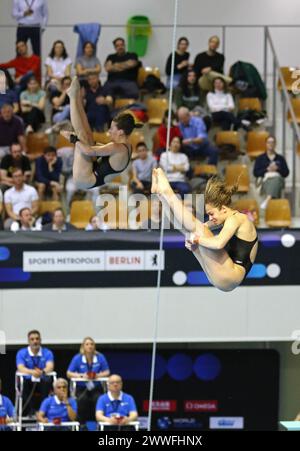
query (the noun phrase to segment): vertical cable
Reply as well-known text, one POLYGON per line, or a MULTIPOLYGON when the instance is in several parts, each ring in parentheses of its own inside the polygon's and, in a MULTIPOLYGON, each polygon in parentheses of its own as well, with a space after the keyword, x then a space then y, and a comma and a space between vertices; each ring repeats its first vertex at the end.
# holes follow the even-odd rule
MULTIPOLYGON (((154 325, 154 331, 152 351, 152 357, 151 370, 148 415, 148 426, 147 430, 151 432, 152 410, 155 372, 156 354, 157 347, 158 327, 159 313, 160 299, 161 277, 162 252, 163 248, 164 226, 164 206, 162 206, 162 213, 160 237, 158 265, 157 279, 156 302, 154 325)), ((178 0, 175 0, 174 5, 173 37, 172 40, 172 51, 171 66, 170 85, 169 96, 168 113, 167 136, 166 148, 167 156, 167 164, 168 166, 168 161, 170 138, 171 117, 172 107, 173 87, 174 71, 175 61, 176 39, 177 18, 178 10, 178 0)))

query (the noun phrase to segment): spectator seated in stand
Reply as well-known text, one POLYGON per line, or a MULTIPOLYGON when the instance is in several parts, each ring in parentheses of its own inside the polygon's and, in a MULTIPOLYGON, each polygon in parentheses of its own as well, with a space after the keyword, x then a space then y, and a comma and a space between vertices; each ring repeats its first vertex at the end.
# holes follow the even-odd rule
POLYGON ((113 103, 113 97, 104 94, 104 89, 101 85, 98 75, 94 74, 87 75, 87 86, 84 90, 84 94, 85 108, 87 116, 91 129, 97 131, 103 131, 108 125, 110 121, 110 107, 113 103))
POLYGON ((77 75, 81 85, 87 87, 87 77, 90 75, 95 75, 99 78, 101 71, 101 64, 95 53, 96 53, 96 48, 94 44, 90 41, 86 41, 83 46, 83 55, 77 57, 75 64, 76 71, 76 75, 77 75))
POLYGON ((200 89, 195 71, 192 69, 188 69, 182 76, 176 89, 175 88, 174 97, 177 109, 183 106, 187 108, 192 112, 196 113, 205 111, 201 105, 203 102, 200 89))
POLYGON ((59 428, 59 424, 63 422, 74 422, 77 418, 77 402, 74 398, 68 397, 68 381, 62 378, 58 378, 53 384, 54 395, 50 396, 43 400, 43 401, 36 416, 38 422, 45 423, 55 423, 59 428))
POLYGON ((70 102, 68 94, 67 96, 67 91, 71 84, 71 77, 67 76, 62 78, 61 84, 59 89, 53 90, 50 94, 50 98, 52 106, 52 121, 54 125, 46 130, 45 133, 49 134, 56 131, 59 131, 63 125, 70 122, 70 102))
POLYGON ((190 168, 190 166, 188 158, 185 154, 181 152, 181 138, 175 136, 170 143, 170 152, 162 152, 160 160, 160 166, 165 172, 172 188, 174 190, 178 191, 181 197, 191 192, 191 188, 189 183, 187 182, 186 175, 190 168))
POLYGON ((96 420, 99 422, 106 422, 113 426, 125 426, 129 423, 137 420, 138 414, 134 398, 130 395, 122 391, 122 387, 123 385, 121 376, 114 374, 109 377, 107 394, 100 396, 97 402, 96 409, 96 420))
POLYGON ((90 218, 89 223, 86 227, 85 230, 88 231, 100 231, 98 230, 105 231, 110 230, 110 228, 108 224, 104 221, 103 221, 96 215, 95 215, 90 218))
POLYGON ((5 155, 9 154, 10 149, 12 144, 17 142, 21 145, 22 151, 26 151, 26 142, 24 132, 24 127, 23 122, 18 116, 14 115, 12 106, 8 104, 4 104, 1 108, 0 123, 0 161, 5 155))
POLYGON ((6 69, 2 69, 2 72, 4 72, 6 81, 5 82, 5 92, 0 92, 0 110, 4 104, 8 104, 12 106, 14 114, 17 114, 19 111, 19 105, 18 96, 16 91, 14 88, 14 83, 12 78, 8 70, 6 69))
POLYGON ((15 78, 16 88, 18 93, 26 89, 27 82, 30 77, 34 76, 40 84, 41 80, 41 75, 40 68, 41 62, 40 57, 34 54, 30 55, 29 56, 27 44, 23 41, 17 41, 16 46, 17 57, 5 63, 0 64, 0 69, 6 69, 15 68, 15 78))
MULTIPOLYGON (((186 37, 182 37, 178 39, 177 46, 175 53, 174 69, 173 88, 176 88, 178 85, 182 76, 184 75, 187 70, 189 66, 189 60, 190 54, 187 50, 189 45, 189 41, 186 37)), ((170 80, 172 60, 172 52, 167 59, 165 71, 167 76, 167 88, 170 89, 170 80)))
POLYGON ((205 123, 203 119, 192 115, 186 107, 180 107, 177 113, 179 121, 179 126, 183 139, 182 143, 183 145, 183 152, 187 154, 191 158, 201 156, 208 157, 208 164, 217 165, 219 154, 219 150, 211 144, 209 140, 205 123))
POLYGON ((13 143, 10 148, 10 153, 4 156, 0 164, 0 189, 4 192, 13 186, 12 171, 13 169, 20 168, 24 174, 24 179, 25 183, 29 184, 31 179, 32 171, 30 161, 28 157, 22 153, 22 149, 20 143, 13 143))
POLYGON ((35 178, 40 199, 43 200, 46 194, 50 194, 52 196, 52 200, 59 200, 63 187, 60 180, 61 176, 62 168, 62 159, 59 157, 57 157, 57 153, 55 147, 49 146, 44 149, 44 155, 40 156, 36 161, 36 165, 35 178))
POLYGON ((19 215, 19 220, 12 223, 10 230, 14 232, 21 231, 38 231, 42 230, 42 228, 40 224, 35 224, 35 219, 32 214, 30 208, 25 207, 20 210, 19 215))
POLYGON ((120 97, 138 99, 139 95, 139 92, 137 83, 138 69, 141 65, 136 53, 130 52, 126 52, 124 38, 118 37, 113 42, 116 53, 108 55, 105 64, 105 69, 108 73, 108 77, 104 87, 104 96, 110 96, 114 98, 118 96, 120 97))
POLYGON ((270 199, 277 199, 281 197, 281 194, 284 187, 284 180, 289 174, 289 169, 284 157, 275 151, 276 145, 276 137, 269 135, 266 140, 266 152, 258 157, 255 161, 253 172, 254 176, 262 179, 261 188, 261 194, 266 197, 261 205, 262 210, 266 208, 270 199))
POLYGON ((45 231, 54 231, 59 233, 63 232, 79 230, 76 227, 71 224, 67 223, 66 220, 63 210, 60 208, 58 208, 54 210, 52 217, 52 222, 47 224, 43 226, 42 230, 45 231))
POLYGON ((213 91, 208 93, 206 99, 209 110, 212 115, 212 119, 214 123, 221 126, 222 130, 230 130, 232 129, 237 130, 240 124, 233 112, 235 108, 234 100, 231 94, 227 92, 226 84, 222 78, 216 77, 213 81, 213 91))
POLYGON ((6 426, 10 423, 14 422, 15 418, 15 410, 14 406, 9 398, 3 395, 2 394, 2 382, 0 378, 0 431, 6 430, 10 430, 10 428, 6 426))
POLYGON ((35 188, 29 185, 24 183, 24 174, 21 168, 17 168, 12 170, 12 176, 13 186, 4 192, 4 201, 6 213, 8 217, 5 221, 4 225, 5 229, 10 229, 12 222, 20 220, 19 214, 20 210, 25 207, 30 208, 33 216, 36 217, 38 211, 39 205, 39 201, 38 194, 35 188))
POLYGON ((103 391, 100 380, 98 383, 95 379, 109 376, 110 372, 109 366, 104 355, 96 350, 96 342, 90 337, 86 337, 83 341, 80 348, 80 352, 74 356, 68 368, 67 373, 67 378, 81 378, 88 379, 88 381, 77 382, 76 389, 76 396, 78 400, 78 416, 81 423, 85 423, 88 421, 93 421, 95 418, 95 409, 97 400, 103 391))
POLYGON ((131 185, 134 193, 150 194, 151 192, 152 174, 152 170, 157 167, 157 163, 155 159, 152 154, 150 154, 146 145, 144 142, 140 142, 136 145, 137 157, 132 164, 132 178, 131 185))
POLYGON ((60 39, 54 42, 51 50, 48 57, 46 59, 45 64, 46 68, 47 86, 50 92, 55 91, 60 88, 61 83, 62 79, 66 76, 70 76, 71 74, 72 61, 68 56, 64 43, 60 39))
POLYGON ((17 371, 24 374, 23 402, 24 410, 23 414, 32 414, 38 409, 37 400, 33 393, 39 393, 40 397, 38 398, 39 402, 47 397, 51 389, 51 378, 48 374, 54 371, 54 357, 52 351, 42 346, 41 341, 41 335, 39 331, 35 330, 31 330, 28 334, 28 346, 19 350, 16 357, 16 361, 17 371))
MULTIPOLYGON (((159 161, 161 153, 165 151, 166 150, 167 140, 167 132, 168 116, 169 112, 170 111, 166 110, 164 115, 162 124, 159 127, 157 131, 158 141, 158 147, 155 151, 155 155, 154 155, 159 161)), ((174 137, 181 137, 181 132, 178 125, 176 125, 176 118, 174 113, 172 110, 171 115, 170 140, 170 143, 174 137)))
POLYGON ((198 54, 195 59, 193 67, 196 73, 199 80, 199 84, 200 88, 204 91, 211 91, 213 87, 213 82, 214 78, 219 77, 223 78, 226 83, 230 84, 233 80, 229 77, 223 75, 224 65, 225 58, 223 54, 216 52, 220 44, 220 40, 218 36, 213 36, 209 38, 208 46, 209 46, 207 51, 198 54))
POLYGON ((26 134, 38 131, 41 125, 41 124, 45 122, 45 117, 44 112, 45 108, 46 92, 41 89, 37 81, 33 76, 28 81, 27 85, 27 89, 21 93, 20 97, 21 111, 21 115, 24 121, 26 128, 26 134))

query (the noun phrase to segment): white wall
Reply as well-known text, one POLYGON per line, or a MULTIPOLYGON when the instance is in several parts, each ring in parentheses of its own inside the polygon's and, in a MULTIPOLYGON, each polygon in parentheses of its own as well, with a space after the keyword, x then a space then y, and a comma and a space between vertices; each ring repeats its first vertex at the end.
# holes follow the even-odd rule
MULTIPOLYGON (((98 55, 103 63, 108 53, 112 52, 111 40, 118 35, 126 36, 126 31, 124 25, 130 16, 138 14, 147 15, 155 26, 150 42, 148 53, 143 60, 145 64, 157 65, 164 71, 165 60, 170 51, 171 45, 171 29, 163 26, 173 24, 173 0, 164 0, 160 2, 156 0, 112 0, 108 2, 101 0, 63 0, 48 0, 50 14, 49 19, 49 26, 44 34, 43 47, 43 57, 47 55, 54 40, 60 38, 64 40, 70 54, 74 59, 77 42, 77 36, 72 31, 73 24, 83 22, 98 22, 103 25, 98 51, 98 55), (69 27, 60 27, 64 25, 69 25, 69 27)), ((204 28, 208 25, 290 25, 300 23, 300 2, 296 0, 246 0, 213 0, 209 2, 202 0, 179 0, 178 24, 180 25, 177 36, 186 35, 191 41, 190 50, 193 58, 196 53, 206 48, 208 36, 216 33, 221 35, 221 27, 204 28), (198 25, 202 28, 192 28, 198 25)), ((263 69, 263 35, 262 28, 237 28, 228 30, 226 38, 226 68, 239 59, 252 62, 261 70, 263 69)), ((274 38, 279 54, 281 65, 299 63, 298 52, 298 43, 300 39, 300 29, 273 29, 274 38)), ((15 21, 11 17, 11 10, 12 0, 0 0, 0 60, 4 61, 12 56, 15 39, 15 30, 10 28, 1 28, 1 25, 14 25, 15 21)))
MULTIPOLYGON (((0 290, 0 329, 6 333, 7 344, 26 343, 26 331, 36 328, 42 331, 44 343, 70 343, 81 342, 83 336, 90 335, 99 343, 135 343, 152 342, 153 338, 156 288, 137 288, 133 289, 52 289, 0 290)), ((214 288, 198 287, 161 288, 161 297, 158 338, 159 342, 285 341, 290 340, 294 330, 299 330, 299 287, 241 287, 229 293, 223 293, 214 288)))

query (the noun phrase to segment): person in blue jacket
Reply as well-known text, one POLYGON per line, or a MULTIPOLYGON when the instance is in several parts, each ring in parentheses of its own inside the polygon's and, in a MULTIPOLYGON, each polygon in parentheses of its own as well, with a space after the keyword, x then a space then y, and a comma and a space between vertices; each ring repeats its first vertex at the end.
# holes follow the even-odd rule
POLYGON ((12 403, 9 398, 1 394, 2 390, 2 382, 0 378, 0 431, 3 430, 9 430, 8 424, 14 421, 15 415, 15 409, 12 403))
POLYGON ((130 395, 122 391, 123 384, 121 376, 116 374, 114 374, 109 377, 108 384, 108 393, 101 396, 99 398, 96 405, 96 421, 109 423, 112 425, 118 425, 125 426, 132 422, 137 420, 138 414, 134 398, 130 395))
POLYGON ((68 381, 62 378, 58 378, 53 384, 54 396, 50 396, 43 401, 37 414, 37 421, 44 423, 53 423, 58 425, 63 422, 74 422, 77 417, 77 403, 75 399, 68 397, 68 381))
POLYGON ((103 391, 101 384, 97 379, 109 376, 110 372, 108 363, 104 355, 96 350, 96 342, 90 337, 85 337, 80 348, 80 352, 74 356, 67 370, 67 377, 71 379, 74 378, 82 378, 83 382, 77 382, 76 391, 76 395, 78 402, 78 415, 81 423, 85 423, 88 421, 93 421, 95 418, 95 406, 100 393, 103 391))

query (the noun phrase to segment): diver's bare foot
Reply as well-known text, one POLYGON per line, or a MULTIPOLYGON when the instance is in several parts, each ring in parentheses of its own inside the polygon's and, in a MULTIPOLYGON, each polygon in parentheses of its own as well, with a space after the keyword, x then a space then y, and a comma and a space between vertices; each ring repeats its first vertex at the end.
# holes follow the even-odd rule
POLYGON ((171 194, 174 192, 173 191, 166 176, 164 172, 161 168, 158 168, 153 170, 153 176, 154 182, 152 186, 152 190, 151 191, 159 195, 166 195, 171 194))
POLYGON ((70 87, 66 91, 70 99, 71 98, 76 98, 76 97, 80 91, 80 85, 77 76, 74 76, 71 83, 70 87))

